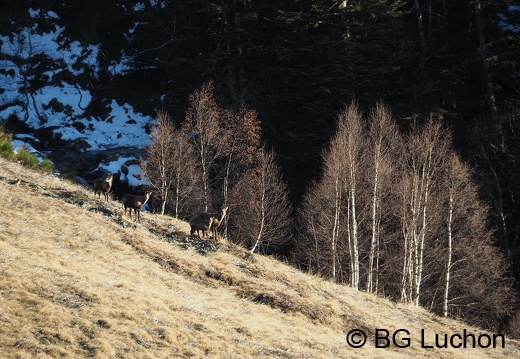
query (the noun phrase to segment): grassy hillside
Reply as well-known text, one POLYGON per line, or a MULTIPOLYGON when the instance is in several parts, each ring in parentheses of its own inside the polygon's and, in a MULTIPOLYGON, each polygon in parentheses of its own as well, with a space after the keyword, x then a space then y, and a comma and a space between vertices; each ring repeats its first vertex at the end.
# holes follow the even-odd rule
POLYGON ((425 334, 424 345, 435 346, 434 333, 441 335, 463 334, 464 329, 478 337, 482 331, 459 322, 439 318, 421 309, 392 302, 311 276, 270 258, 247 255, 247 251, 230 245, 213 246, 205 242, 188 238, 189 227, 186 222, 144 212, 142 224, 135 224, 123 216, 119 203, 98 201, 91 191, 0 159, 0 358, 159 358, 196 357, 240 358, 257 357, 303 358, 429 357, 434 358, 507 358, 520 357, 520 343, 505 337, 505 348, 480 348, 426 348, 421 348, 421 329, 425 334), (375 348, 376 328, 389 330, 406 329, 410 335, 399 335, 398 345, 405 346, 407 336, 412 339, 408 347, 375 348), (353 328, 367 332, 368 338, 364 347, 355 350, 347 345, 346 336, 353 328))

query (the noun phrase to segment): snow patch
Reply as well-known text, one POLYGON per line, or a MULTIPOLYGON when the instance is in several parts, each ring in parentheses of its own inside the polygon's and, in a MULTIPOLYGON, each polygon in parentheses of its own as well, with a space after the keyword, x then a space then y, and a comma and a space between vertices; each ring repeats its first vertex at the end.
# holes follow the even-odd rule
POLYGON ((45 159, 47 157, 45 156, 34 148, 31 144, 22 140, 20 140, 14 139, 11 143, 12 146, 15 153, 21 152, 23 148, 24 149, 28 152, 36 157, 41 164, 45 159))
POLYGON ((127 181, 130 186, 134 187, 142 185, 149 185, 150 183, 141 168, 136 164, 137 158, 133 157, 121 157, 116 160, 110 161, 108 163, 99 165, 99 167, 95 170, 105 170, 110 173, 120 173, 120 181, 127 181))
MULTIPOLYGON (((89 90, 62 80, 57 86, 43 86, 29 94, 25 94, 24 87, 27 82, 34 80, 36 76, 43 77, 50 83, 53 76, 68 72, 74 76, 82 75, 88 69, 90 75, 95 77, 100 68, 98 60, 99 46, 95 45, 83 46, 79 41, 69 41, 63 36, 64 28, 55 24, 54 31, 38 33, 37 23, 31 28, 21 29, 19 33, 0 36, 0 51, 7 56, 0 63, 0 68, 5 69, 0 74, 0 87, 5 90, 0 96, 0 103, 5 104, 0 112, 0 120, 6 121, 13 114, 34 129, 42 127, 56 126, 59 128, 54 132, 61 134, 63 140, 83 140, 90 146, 87 150, 96 150, 117 147, 132 147, 143 148, 149 144, 150 138, 146 131, 153 119, 136 111, 128 104, 119 104, 113 99, 109 105, 109 114, 106 118, 86 117, 84 110, 92 100, 92 95, 89 90), (36 69, 41 63, 31 61, 43 54, 52 64, 45 64, 45 71, 39 73, 36 69), (21 65, 14 59, 21 59, 25 65, 21 65)), ((110 63, 109 70, 113 76, 130 70, 131 57, 123 54, 120 62, 110 63)), ((39 10, 28 9, 29 13, 33 18, 41 17, 58 18, 57 14, 51 11, 44 13, 39 10)))
MULTIPOLYGON (((520 33, 520 25, 516 25, 511 23, 507 15, 505 14, 499 14, 499 18, 500 18, 499 24, 500 28, 504 31, 509 31, 515 33, 520 33)), ((510 13, 514 13, 520 11, 520 5, 509 5, 508 8, 508 12, 510 13)))
MULTIPOLYGON (((33 26, 20 29, 17 33, 0 34, 0 52, 4 55, 0 61, 0 88, 4 90, 0 95, 0 121, 6 121, 9 117, 14 115, 33 129, 55 126, 54 133, 60 135, 63 140, 73 141, 82 140, 88 145, 83 151, 96 151, 119 147, 142 148, 150 144, 150 135, 147 131, 155 120, 151 117, 140 113, 127 103, 121 104, 114 100, 108 99, 108 115, 104 118, 87 115, 85 110, 94 97, 88 88, 74 82, 74 77, 81 75, 96 78, 101 67, 98 58, 100 51, 99 45, 83 45, 64 36, 64 28, 57 23, 50 30, 44 31, 38 28, 38 19, 60 19, 56 12, 28 9, 29 15, 35 19, 33 26), (27 82, 42 83, 41 87, 33 89, 30 94, 25 90, 27 82)), ((120 172, 130 186, 145 185, 149 183, 134 157, 123 157, 98 167, 114 173, 120 172)), ((121 60, 112 62, 108 67, 110 73, 113 77, 130 70, 132 58, 122 53, 121 60)), ((17 134, 12 146, 18 151, 23 145, 43 161, 43 156, 26 141, 36 142, 34 136, 27 134, 17 134)), ((146 8, 146 3, 138 3, 133 7, 133 11, 141 11, 146 8)), ((161 6, 162 2, 150 1, 151 6, 161 6)), ((136 22, 134 28, 130 29, 130 35, 140 23, 136 22)))

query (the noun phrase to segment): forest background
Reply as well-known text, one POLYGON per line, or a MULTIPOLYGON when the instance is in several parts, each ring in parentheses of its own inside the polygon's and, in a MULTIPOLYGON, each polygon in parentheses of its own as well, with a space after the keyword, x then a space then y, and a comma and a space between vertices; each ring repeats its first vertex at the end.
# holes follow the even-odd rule
MULTIPOLYGON (((439 119, 452 133, 451 146, 473 170, 472 181, 479 186, 479 197, 489 208, 489 228, 493 229, 492 238, 507 259, 507 270, 517 283, 520 276, 519 137, 520 81, 518 67, 520 48, 518 5, 513 1, 472 1, 462 2, 434 1, 261 1, 99 1, 86 2, 32 1, 0 2, 2 13, 0 27, 8 29, 29 25, 33 20, 25 11, 30 8, 56 11, 66 35, 85 44, 97 44, 101 48, 99 73, 76 78, 94 94, 88 113, 102 115, 104 98, 110 97, 130 102, 138 110, 154 116, 158 108, 167 112, 180 128, 186 121, 188 109, 193 107, 191 96, 211 81, 218 106, 236 113, 244 106, 255 111, 267 148, 273 149, 287 187, 293 218, 307 200, 307 189, 325 173, 323 150, 337 133, 339 115, 352 101, 356 101, 357 109, 366 116, 380 100, 387 106, 403 134, 415 126, 426 126, 429 118, 439 119), (119 61, 126 56, 131 66, 123 72, 113 74, 108 68, 113 61, 119 61)), ((12 119, 5 124, 11 132, 20 131, 24 124, 12 119)), ((503 320, 513 315, 514 305, 497 312, 503 320)), ((291 245, 278 253, 286 255, 295 247, 291 245)), ((484 323, 487 319, 474 315, 471 320, 484 323)), ((399 289, 393 289, 392 295, 398 298, 399 289)), ((439 313, 443 311, 443 304, 437 304, 439 313)), ((506 276, 499 268, 497 276, 506 276)), ((28 86, 38 87, 37 80, 28 86)), ((357 271, 345 268, 350 275, 357 271)))

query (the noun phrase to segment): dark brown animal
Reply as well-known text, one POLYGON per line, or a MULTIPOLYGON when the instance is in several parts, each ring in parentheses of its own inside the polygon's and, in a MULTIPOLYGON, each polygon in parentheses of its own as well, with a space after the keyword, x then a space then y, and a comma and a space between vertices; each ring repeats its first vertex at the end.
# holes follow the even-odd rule
POLYGON ((197 231, 202 230, 204 234, 207 230, 211 230, 213 236, 213 240, 217 240, 217 236, 218 234, 217 229, 224 219, 228 209, 228 207, 223 207, 219 213, 215 213, 201 212, 197 213, 191 218, 189 222, 191 227, 190 235, 192 235, 197 231), (209 228, 206 227, 209 222, 209 228))
POLYGON ((126 215, 126 210, 129 209, 129 215, 131 220, 132 214, 132 209, 134 209, 135 218, 133 222, 141 220, 141 209, 146 203, 149 199, 152 193, 153 192, 148 192, 143 196, 137 196, 130 194, 126 194, 123 196, 121 201, 124 209, 124 215, 126 215))
POLYGON ((209 217, 208 217, 202 214, 204 213, 200 213, 194 216, 193 216, 189 223, 191 227, 190 234, 192 237, 196 231, 198 238, 203 238, 207 236, 207 232, 210 230, 214 217, 210 215, 209 217), (202 231, 202 237, 200 236, 200 232, 198 231, 202 231))
POLYGON ((109 195, 111 190, 113 179, 113 175, 111 172, 106 178, 106 179, 99 178, 95 179, 93 189, 94 187, 94 194, 98 194, 98 198, 100 199, 101 192, 102 194, 103 192, 106 201, 108 201, 109 195))

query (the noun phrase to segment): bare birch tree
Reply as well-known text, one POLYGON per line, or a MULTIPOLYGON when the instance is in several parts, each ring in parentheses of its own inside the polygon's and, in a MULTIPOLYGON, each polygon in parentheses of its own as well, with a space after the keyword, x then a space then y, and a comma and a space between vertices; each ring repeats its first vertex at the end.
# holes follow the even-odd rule
POLYGON ((174 155, 171 159, 174 165, 173 200, 173 211, 176 219, 182 214, 187 215, 193 212, 194 209, 199 207, 203 199, 200 193, 200 169, 191 144, 190 145, 189 136, 185 129, 181 128, 176 130, 172 139, 173 145, 175 149, 174 155))
MULTIPOLYGON (((440 120, 427 119, 423 126, 413 125, 406 137, 400 135, 387 110, 379 103, 370 115, 370 128, 367 134, 362 131, 363 126, 356 126, 359 113, 354 105, 340 114, 338 128, 323 155, 323 174, 309 189, 303 199, 297 222, 302 231, 296 245, 298 258, 305 267, 340 282, 348 282, 355 287, 357 274, 366 269, 367 291, 380 289, 387 296, 417 305, 422 305, 442 315, 466 319, 490 329, 496 330, 501 319, 508 316, 515 304, 511 278, 507 274, 504 258, 493 243, 492 231, 487 227, 488 209, 479 201, 479 191, 472 179, 470 167, 463 163, 452 148, 450 132, 443 127, 440 120), (359 268, 355 267, 357 249, 359 268)), ((358 278, 364 278, 364 271, 358 278)))
POLYGON ((497 330, 501 319, 507 316, 517 304, 514 298, 513 281, 508 274, 504 255, 499 250, 493 237, 493 232, 488 226, 489 210, 479 198, 479 189, 473 180, 471 168, 452 151, 446 160, 439 183, 441 191, 436 195, 443 200, 435 210, 443 218, 437 224, 438 229, 434 235, 437 239, 428 250, 434 254, 428 258, 429 266, 428 272, 429 280, 424 292, 424 302, 434 311, 441 315, 463 319, 491 330, 497 330))
POLYGON ((320 262, 324 269, 330 270, 329 274, 335 282, 343 275, 340 271, 344 257, 348 262, 348 270, 349 284, 358 290, 360 283, 360 265, 358 219, 358 181, 361 176, 361 162, 365 149, 363 145, 365 138, 361 114, 357 105, 354 101, 338 115, 337 131, 332 138, 328 147, 322 154, 324 168, 322 177, 304 199, 304 205, 300 215, 300 221, 306 229, 306 235, 314 239, 317 248, 317 243, 327 243, 329 265, 323 265, 324 257, 320 262), (340 251, 344 249, 348 252, 345 257, 340 251))
POLYGON ((339 242, 346 237, 345 214, 346 210, 344 202, 345 194, 345 170, 343 152, 344 147, 341 143, 343 139, 335 136, 331 141, 328 148, 322 153, 323 173, 319 181, 312 184, 304 197, 302 206, 299 212, 298 220, 302 238, 297 244, 299 257, 309 266, 317 269, 320 274, 331 278, 335 282, 339 281, 340 256, 338 252, 339 242))
POLYGON ((167 202, 169 198, 172 186, 175 176, 175 164, 172 160, 176 152, 172 139, 175 135, 175 127, 169 114, 164 111, 157 112, 157 121, 153 127, 151 136, 152 144, 146 148, 145 158, 140 161, 141 166, 152 187, 157 194, 161 201, 161 214, 164 215, 167 202))
MULTIPOLYGON (((261 154, 260 142, 261 140, 261 129, 256 112, 242 105, 236 113, 231 113, 226 117, 227 121, 223 124, 222 151, 225 161, 223 172, 222 193, 223 206, 228 206, 232 200, 230 197, 230 193, 241 177, 252 169, 255 162, 261 154)), ((225 237, 227 237, 227 219, 224 228, 225 237)), ((233 215, 227 215, 229 219, 233 215)))
POLYGON ((242 235, 246 237, 251 244, 251 253, 270 247, 282 246, 292 240, 292 233, 291 208, 288 198, 287 188, 283 181, 272 151, 262 150, 259 156, 257 167, 244 177, 237 187, 237 196, 239 207, 235 216, 242 235))
POLYGON ((443 310, 443 315, 448 318, 449 300, 449 294, 453 257, 454 225, 454 211, 456 203, 458 204, 459 196, 463 194, 462 191, 465 184, 469 179, 468 172, 455 154, 452 154, 447 165, 448 166, 446 176, 447 193, 448 199, 446 224, 447 230, 447 253, 444 291, 443 310))
POLYGON ((352 102, 344 111, 340 113, 338 120, 338 128, 336 136, 345 148, 343 154, 345 162, 346 174, 344 183, 347 196, 347 221, 349 250, 351 271, 351 279, 350 283, 353 288, 359 289, 360 281, 358 222, 358 208, 356 202, 358 198, 358 179, 360 177, 362 159, 364 152, 364 136, 365 130, 362 123, 362 116, 358 106, 355 102, 352 102))
POLYGON ((226 157, 224 174, 223 195, 225 205, 228 204, 229 191, 232 184, 233 177, 236 177, 240 173, 249 170, 261 152, 260 144, 261 138, 261 128, 255 111, 243 106, 236 112, 232 114, 227 118, 227 122, 223 124, 222 154, 226 157))
POLYGON ((157 114, 157 121, 153 126, 151 138, 152 142, 146 149, 144 158, 141 158, 140 164, 153 189, 158 195, 161 201, 161 214, 164 216, 168 203, 173 202, 173 211, 176 218, 180 213, 188 204, 188 200, 191 202, 198 199, 194 195, 198 183, 196 163, 191 146, 188 141, 188 134, 182 129, 177 129, 168 113, 160 110, 157 114))
POLYGON ((296 219, 297 239, 294 252, 295 262, 302 267, 326 277, 331 277, 327 264, 329 263, 328 258, 332 258, 329 245, 328 238, 324 238, 320 233, 327 233, 331 227, 330 222, 327 217, 325 208, 330 202, 325 199, 327 196, 320 194, 320 187, 322 187, 322 181, 314 181, 309 187, 304 197, 296 219))
POLYGON ((431 193, 441 171, 441 166, 446 159, 451 139, 449 132, 442 127, 440 121, 429 118, 423 128, 413 127, 407 141, 407 158, 406 171, 402 183, 401 192, 403 196, 402 227, 404 242, 404 251, 401 294, 401 299, 419 306, 424 263, 424 255, 428 232, 429 228, 431 193))
MULTIPOLYGON (((328 174, 329 177, 332 182, 332 201, 331 201, 333 213, 332 220, 332 225, 328 230, 331 235, 331 250, 332 256, 331 260, 332 276, 333 279, 336 283, 338 275, 337 270, 339 258, 338 253, 338 246, 341 236, 342 223, 341 220, 342 213, 344 209, 343 203, 345 186, 344 159, 343 159, 345 144, 344 137, 336 136, 332 141, 331 146, 326 159, 328 174)), ((313 216, 309 212, 308 217, 313 216)))
POLYGON ((200 164, 200 175, 202 187, 204 211, 207 211, 211 201, 211 172, 222 150, 222 122, 225 122, 224 117, 228 115, 218 104, 214 96, 213 83, 210 81, 202 86, 199 90, 190 95, 190 106, 186 113, 185 128, 193 139, 193 143, 196 150, 199 166, 200 164))
POLYGON ((383 214, 383 196, 390 186, 388 182, 392 175, 392 167, 396 168, 393 162, 401 159, 400 148, 402 145, 402 139, 396 124, 392 117, 389 109, 382 103, 377 103, 372 110, 370 114, 369 143, 368 153, 370 151, 372 157, 371 172, 368 179, 372 181, 371 206, 371 217, 370 230, 371 234, 367 278, 367 292, 378 291, 378 281, 380 250, 380 245, 379 241, 380 233, 381 217, 383 214))

